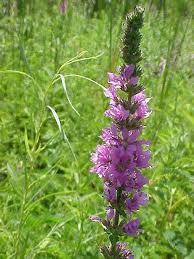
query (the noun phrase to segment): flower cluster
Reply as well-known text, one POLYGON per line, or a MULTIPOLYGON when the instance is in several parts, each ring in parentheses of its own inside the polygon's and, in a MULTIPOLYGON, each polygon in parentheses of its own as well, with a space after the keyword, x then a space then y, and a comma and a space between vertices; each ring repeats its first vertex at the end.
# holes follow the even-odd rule
MULTIPOLYGON (((142 119, 148 117, 150 113, 148 106, 148 101, 143 90, 138 85, 138 78, 135 74, 135 66, 130 64, 121 68, 120 76, 109 72, 109 86, 105 92, 106 97, 110 98, 110 108, 105 112, 105 116, 112 118, 112 125, 102 130, 101 138, 105 144, 98 145, 95 153, 93 153, 91 159, 95 166, 91 170, 92 173, 96 173, 99 177, 103 179, 104 185, 104 196, 110 205, 106 210, 107 218, 103 220, 95 216, 91 217, 91 220, 99 222, 103 224, 104 228, 114 235, 114 230, 117 229, 117 235, 121 235, 125 234, 131 236, 138 236, 140 223, 139 219, 133 219, 133 213, 143 206, 147 204, 148 196, 140 190, 148 181, 146 177, 142 175, 141 170, 150 166, 149 162, 151 154, 147 148, 151 143, 145 140, 139 139, 143 127, 142 123, 142 119), (127 98, 122 97, 121 92, 126 93, 127 98), (125 218, 119 223, 119 215, 125 218)), ((118 243, 114 246, 119 249, 122 256, 119 258, 133 258, 132 254, 126 250, 125 244, 118 243)))

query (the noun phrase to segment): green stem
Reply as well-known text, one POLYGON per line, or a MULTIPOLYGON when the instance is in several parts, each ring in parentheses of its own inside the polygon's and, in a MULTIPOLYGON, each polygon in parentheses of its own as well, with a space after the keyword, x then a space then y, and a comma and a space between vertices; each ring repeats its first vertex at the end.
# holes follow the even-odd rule
MULTIPOLYGON (((123 190, 119 189, 117 191, 117 206, 115 216, 114 223, 113 225, 114 229, 117 229, 119 222, 119 215, 120 217, 119 210, 119 204, 121 197, 122 191, 123 190)), ((118 242, 119 238, 118 234, 114 234, 114 235, 110 241, 111 241, 111 253, 113 256, 113 258, 116 258, 116 243, 118 242)))
POLYGON ((114 225, 115 229, 118 225, 119 219, 119 212, 118 207, 120 200, 122 192, 123 191, 119 189, 117 192, 117 207, 115 216, 114 225))
POLYGON ((16 240, 15 251, 15 257, 16 259, 20 257, 19 252, 20 254, 20 250, 21 238, 22 230, 25 220, 24 222, 25 214, 24 212, 25 210, 27 200, 28 188, 28 178, 26 170, 25 169, 24 186, 24 192, 21 208, 21 216, 18 228, 16 240))

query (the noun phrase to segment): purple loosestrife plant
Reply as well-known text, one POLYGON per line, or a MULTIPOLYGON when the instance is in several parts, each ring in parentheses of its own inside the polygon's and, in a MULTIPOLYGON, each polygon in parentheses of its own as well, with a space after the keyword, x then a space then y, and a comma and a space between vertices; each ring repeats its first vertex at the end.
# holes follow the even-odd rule
POLYGON ((64 15, 67 11, 67 3, 68 5, 67 0, 64 0, 60 3, 59 8, 60 13, 64 15))
POLYGON ((140 135, 144 128, 143 124, 143 120, 149 116, 148 99, 145 94, 143 87, 139 84, 139 78, 142 72, 138 64, 141 59, 140 43, 141 39, 141 35, 139 31, 143 24, 143 9, 140 7, 136 7, 133 12, 126 17, 126 21, 124 29, 122 56, 124 63, 120 70, 120 74, 116 75, 112 73, 108 73, 108 80, 109 86, 105 92, 105 96, 111 99, 109 108, 105 113, 106 116, 112 119, 112 123, 109 127, 102 130, 101 138, 104 143, 97 146, 95 153, 93 153, 91 159, 95 166, 91 170, 92 173, 96 173, 104 181, 104 197, 109 204, 106 209, 106 218, 102 219, 97 216, 91 216, 91 220, 102 224, 109 237, 110 242, 110 246, 102 246, 101 251, 105 258, 125 258, 130 259, 134 258, 133 254, 127 249, 127 244, 119 242, 119 237, 124 235, 136 237, 139 233, 140 220, 134 215, 142 206, 146 206, 148 198, 146 193, 141 190, 148 180, 141 172, 142 169, 150 167, 149 161, 151 155, 149 149, 147 149, 151 142, 141 139, 140 135))

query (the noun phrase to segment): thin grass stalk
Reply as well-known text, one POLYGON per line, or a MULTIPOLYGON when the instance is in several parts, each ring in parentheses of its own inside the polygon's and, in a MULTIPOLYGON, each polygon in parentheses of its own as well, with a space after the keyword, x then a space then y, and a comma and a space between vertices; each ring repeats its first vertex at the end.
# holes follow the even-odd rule
POLYGON ((20 220, 16 237, 15 252, 15 258, 20 258, 20 249, 21 237, 23 226, 25 222, 25 210, 27 201, 28 189, 28 176, 26 168, 26 166, 25 165, 24 184, 24 192, 22 202, 20 216, 20 220))

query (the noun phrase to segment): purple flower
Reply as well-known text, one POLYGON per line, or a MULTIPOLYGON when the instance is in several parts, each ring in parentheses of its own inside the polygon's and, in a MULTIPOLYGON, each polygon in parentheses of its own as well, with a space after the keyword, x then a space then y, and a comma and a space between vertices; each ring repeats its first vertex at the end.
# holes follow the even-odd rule
POLYGON ((91 170, 91 172, 97 173, 100 177, 103 177, 104 181, 110 183, 110 186, 114 186, 115 188, 123 186, 128 182, 130 175, 134 170, 136 166, 136 158, 135 154, 136 150, 136 145, 134 144, 129 145, 127 148, 120 144, 115 146, 110 147, 105 145, 98 146, 96 151, 92 156, 92 160, 95 164, 95 165, 91 170))
POLYGON ((132 97, 132 101, 137 105, 137 107, 136 111, 134 115, 135 117, 140 119, 148 117, 150 115, 150 111, 147 104, 149 100, 150 99, 146 98, 144 91, 141 91, 141 92, 137 94, 132 97))
POLYGON ((129 115, 129 111, 125 110, 125 108, 120 104, 116 105, 111 105, 110 109, 105 112, 105 116, 109 117, 117 121, 122 121, 127 119, 129 115))
POLYGON ((96 215, 93 215, 88 218, 93 222, 96 222, 102 224, 102 226, 105 228, 103 229, 107 229, 109 225, 109 222, 108 221, 103 219, 96 215))
POLYGON ((142 145, 138 143, 136 146, 136 159, 137 167, 140 168, 146 168, 150 166, 149 161, 151 157, 151 152, 148 150, 144 151, 142 148, 142 145))
POLYGON ((135 167, 135 164, 133 160, 133 151, 135 150, 135 146, 130 145, 127 149, 125 147, 121 146, 116 147, 112 147, 111 154, 111 161, 108 178, 107 180, 111 181, 114 186, 119 187, 126 183, 128 180, 130 171, 133 171, 135 167))
POLYGON ((126 148, 122 146, 112 147, 111 154, 112 164, 111 162, 111 167, 110 171, 115 172, 124 173, 129 170, 132 170, 134 167, 135 166, 133 162, 133 153, 135 150, 135 145, 131 145, 126 148))
POLYGON ((106 175, 106 173, 109 168, 109 164, 111 157, 110 158, 111 152, 111 148, 105 145, 98 145, 95 153, 93 153, 91 158, 92 162, 96 165, 90 170, 92 173, 96 173, 101 177, 105 177, 106 175))
POLYGON ((148 179, 139 172, 136 172, 135 175, 134 179, 135 181, 134 189, 138 189, 138 190, 142 188, 144 185, 148 183, 148 179))
POLYGON ((100 163, 104 164, 110 161, 110 154, 111 150, 110 147, 109 147, 105 145, 98 145, 95 153, 92 154, 92 161, 96 164, 100 162, 100 163))
POLYGON ((120 258, 127 259, 134 259, 134 257, 132 253, 132 252, 127 249, 127 244, 125 243, 118 242, 116 245, 117 252, 119 253, 120 258))
POLYGON ((67 10, 67 0, 63 0, 60 4, 59 8, 61 13, 61 14, 65 14, 67 10))
POLYGON ((148 199, 146 194, 143 192, 136 192, 133 197, 132 199, 127 199, 126 202, 126 210, 127 210, 129 214, 134 211, 138 210, 140 206, 146 206, 147 202, 148 199))
POLYGON ((139 172, 137 171, 135 171, 130 174, 130 177, 127 182, 125 187, 125 191, 128 192, 132 193, 135 190, 140 190, 144 185, 148 183, 148 179, 139 172))
POLYGON ((150 141, 144 140, 138 140, 138 138, 141 132, 140 129, 137 129, 129 131, 127 128, 123 127, 121 131, 122 135, 122 142, 128 145, 133 144, 135 144, 141 147, 143 145, 149 146, 151 143, 150 141))
POLYGON ((119 101, 119 97, 117 95, 116 89, 114 85, 112 85, 107 89, 106 89, 104 93, 106 97, 110 98, 111 100, 111 104, 115 104, 119 101))
POLYGON ((119 144, 119 138, 117 128, 117 126, 113 123, 111 126, 111 127, 103 129, 102 132, 101 137, 104 142, 109 145, 115 145, 119 144))
POLYGON ((132 100, 137 103, 139 104, 144 101, 146 100, 146 96, 145 95, 144 90, 140 92, 132 97, 132 100))
POLYGON ((121 83, 121 77, 116 75, 113 73, 108 73, 108 79, 109 77, 108 82, 108 83, 116 87, 116 86, 119 87, 120 87, 121 83))
POLYGON ((110 220, 114 218, 115 214, 115 210, 113 208, 110 207, 106 208, 107 221, 108 220, 110 220))
POLYGON ((140 130, 138 129, 129 131, 128 129, 124 127, 123 129, 122 127, 122 136, 124 141, 128 143, 134 143, 136 141, 140 134, 140 130))
POLYGON ((116 201, 116 191, 115 187, 111 186, 109 183, 105 182, 104 187, 104 196, 107 200, 108 201, 111 203, 117 202, 116 201))
POLYGON ((90 215, 90 220, 94 222, 102 223, 102 220, 99 216, 93 215, 91 217, 90 215))
POLYGON ((108 74, 109 78, 109 84, 114 85, 116 87, 120 87, 121 89, 126 91, 130 85, 136 85, 138 82, 138 78, 137 76, 133 76, 134 70, 134 65, 128 65, 123 68, 123 69, 120 76, 114 75, 116 74, 110 73, 108 74))
POLYGON ((133 236, 137 236, 139 232, 139 228, 138 230, 140 223, 139 219, 135 219, 137 220, 131 220, 126 224, 123 225, 123 231, 128 235, 133 236))

